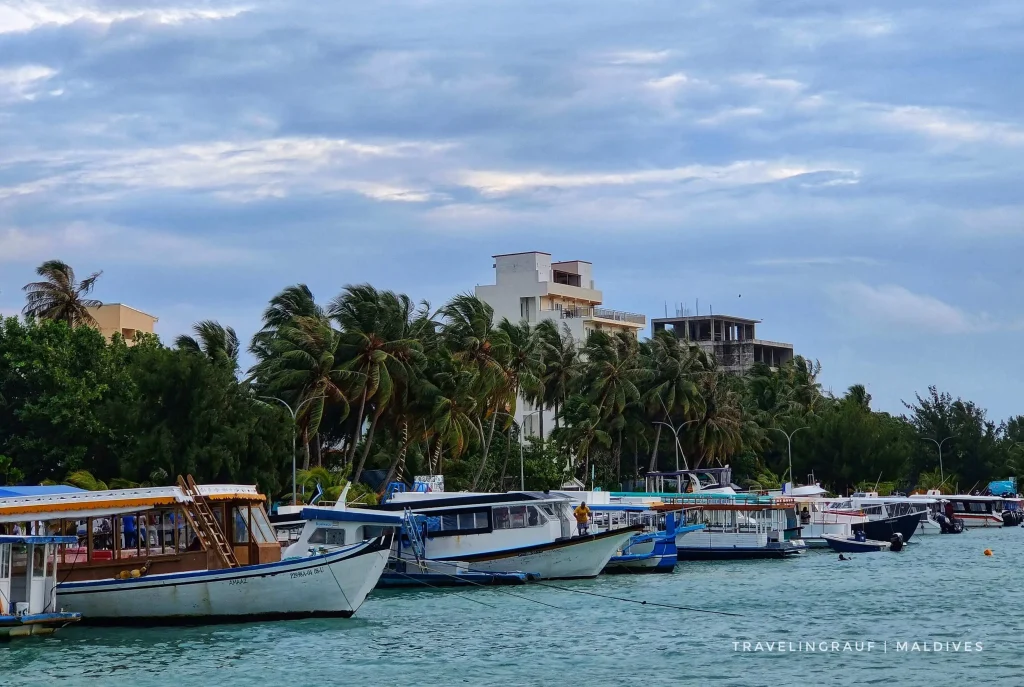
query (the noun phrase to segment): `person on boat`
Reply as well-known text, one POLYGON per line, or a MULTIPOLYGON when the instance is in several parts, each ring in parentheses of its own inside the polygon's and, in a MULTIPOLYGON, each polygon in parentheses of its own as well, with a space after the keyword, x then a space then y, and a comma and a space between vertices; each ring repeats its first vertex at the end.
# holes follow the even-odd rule
POLYGON ((804 505, 800 513, 800 521, 802 525, 810 524, 811 520, 811 516, 806 505, 804 505))
POLYGON ((591 512, 585 501, 581 501, 580 505, 573 511, 578 527, 578 532, 581 536, 589 534, 589 521, 591 514, 591 512))

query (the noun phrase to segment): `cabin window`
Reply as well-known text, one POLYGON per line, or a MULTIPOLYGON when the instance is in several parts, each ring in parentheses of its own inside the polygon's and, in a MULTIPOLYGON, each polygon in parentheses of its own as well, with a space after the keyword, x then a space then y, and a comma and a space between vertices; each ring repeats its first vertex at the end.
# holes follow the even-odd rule
POLYGON ((249 542, 249 531, 248 527, 249 517, 249 508, 246 506, 238 506, 233 509, 233 540, 235 544, 245 544, 249 542))
POLYGON ((365 525, 361 527, 361 540, 365 540, 378 538, 384 534, 385 528, 381 526, 369 525, 365 525))
POLYGON ((970 511, 976 513, 988 513, 988 504, 984 502, 968 502, 968 506, 970 511))
POLYGON ((452 515, 445 515, 441 516, 441 527, 442 531, 451 531, 460 529, 458 521, 459 517, 456 513, 452 515))
POLYGON ((10 567, 11 545, 7 544, 0 544, 0 579, 4 579, 10 576, 10 567))
POLYGON ((45 557, 46 549, 45 545, 36 544, 32 548, 32 577, 45 577, 45 557))
POLYGON ((278 536, 278 541, 284 543, 292 543, 297 542, 300 538, 303 527, 302 525, 284 528, 280 528, 277 530, 278 536))
POLYGON ((493 527, 495 530, 511 528, 509 512, 509 507, 494 507, 492 510, 492 515, 493 527))
POLYGON ((345 531, 341 528, 316 528, 307 541, 311 544, 322 544, 340 546, 345 544, 345 531))
POLYGON ((546 525, 547 519, 536 506, 532 505, 528 506, 527 521, 527 525, 530 527, 537 527, 546 525))
POLYGON ((509 510, 510 511, 511 527, 514 528, 526 528, 526 511, 527 509, 525 505, 520 506, 511 506, 509 510))
POLYGON ((553 506, 549 504, 546 504, 541 506, 544 512, 553 517, 557 517, 555 510, 553 506))
POLYGON ((487 513, 478 511, 477 512, 459 513, 459 529, 463 530, 486 529, 488 525, 487 513))
POLYGON ((253 533, 258 543, 270 543, 275 541, 275 538, 272 527, 263 508, 259 506, 253 506, 251 510, 253 533))

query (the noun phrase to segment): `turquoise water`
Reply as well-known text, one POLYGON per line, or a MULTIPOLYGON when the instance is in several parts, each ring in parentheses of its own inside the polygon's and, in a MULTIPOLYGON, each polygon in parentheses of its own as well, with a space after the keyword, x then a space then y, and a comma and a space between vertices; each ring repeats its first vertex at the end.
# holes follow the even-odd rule
POLYGON ((922 684, 943 685, 1006 679, 1017 685, 1024 672, 1024 655, 1019 644, 1024 597, 1020 582, 1024 529, 1008 528, 919 538, 902 553, 862 554, 845 563, 829 552, 811 552, 794 560, 683 564, 673 575, 614 577, 555 584, 587 592, 739 613, 739 618, 639 605, 536 586, 446 591, 374 593, 352 620, 321 620, 191 628, 127 629, 70 628, 51 638, 18 641, 0 649, 0 685, 107 685, 198 687, 202 685, 548 685, 579 687, 594 685, 922 684), (754 652, 757 641, 768 642, 875 642, 873 650, 805 653, 754 652), (896 642, 915 642, 981 642, 981 652, 898 652, 896 642), (750 652, 736 651, 733 642, 752 641, 750 652), (510 594, 557 606, 552 609, 510 594), (995 556, 983 557, 984 548, 992 548, 995 556))

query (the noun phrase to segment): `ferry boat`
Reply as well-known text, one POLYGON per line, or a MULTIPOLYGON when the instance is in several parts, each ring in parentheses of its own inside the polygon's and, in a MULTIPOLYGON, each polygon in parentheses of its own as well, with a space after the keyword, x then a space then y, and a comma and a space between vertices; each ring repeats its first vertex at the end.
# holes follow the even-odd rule
POLYGON ((78 613, 65 611, 58 606, 56 592, 58 576, 57 569, 59 545, 77 543, 76 537, 41 535, 0 535, 0 640, 6 640, 16 637, 50 634, 71 623, 79 621, 82 616, 78 613))
POLYGON ((859 509, 838 507, 832 499, 815 496, 802 496, 794 495, 793 499, 797 508, 801 529, 801 538, 809 548, 831 548, 826 537, 837 537, 844 540, 855 537, 855 532, 868 522, 868 517, 859 509))
POLYGON ((793 499, 754 495, 697 493, 699 494, 663 495, 662 503, 656 504, 654 508, 667 511, 683 511, 686 525, 703 524, 704 529, 687 531, 677 534, 676 543, 678 560, 724 560, 770 558, 786 558, 800 553, 808 548, 799 536, 801 531, 793 499))
POLYGON ((900 534, 904 542, 909 542, 927 513, 928 502, 904 497, 881 497, 875 492, 859 492, 846 499, 835 499, 830 507, 837 510, 859 510, 868 518, 862 527, 868 539, 879 541, 889 541, 894 534, 900 534))
POLYGON ((178 486, 47 495, 0 500, 0 523, 35 523, 63 533, 76 533, 74 545, 63 545, 58 559, 69 569, 57 587, 57 600, 71 611, 81 613, 86 622, 116 624, 239 621, 262 619, 352 615, 375 585, 385 565, 397 524, 366 518, 367 528, 331 552, 285 558, 264 510, 265 497, 252 486, 231 485, 196 486, 192 479, 179 479, 178 486))
POLYGON ((610 560, 641 527, 637 526, 582 535, 577 532, 568 497, 559 494, 535 492, 481 493, 428 492, 395 492, 386 503, 375 507, 380 510, 405 513, 410 525, 396 541, 393 553, 396 565, 416 565, 423 560, 466 564, 468 570, 481 573, 531 573, 546 579, 565 579, 594 577, 601 573, 610 560))

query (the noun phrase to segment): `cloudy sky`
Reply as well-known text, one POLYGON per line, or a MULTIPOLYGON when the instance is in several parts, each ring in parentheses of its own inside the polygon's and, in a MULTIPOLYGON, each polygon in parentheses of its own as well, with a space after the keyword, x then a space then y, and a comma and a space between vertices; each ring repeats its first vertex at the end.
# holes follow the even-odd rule
POLYGON ((348 283, 367 281, 436 303, 492 279, 491 254, 540 249, 561 258, 590 260, 607 306, 657 316, 677 304, 762 319, 760 337, 794 342, 799 352, 822 361, 826 388, 865 382, 880 408, 894 411, 930 384, 980 402, 997 418, 1022 412, 1024 297, 1024 89, 1016 88, 1024 58, 1024 7, 1020 0, 717 1, 713 0, 375 0, 371 2, 128 0, 5 1, 0 4, 0 313, 20 311, 23 286, 41 261, 59 256, 82 273, 104 270, 96 295, 159 315, 158 333, 167 341, 199 319, 213 318, 251 335, 267 298, 286 285, 304 280, 324 302, 348 283))

